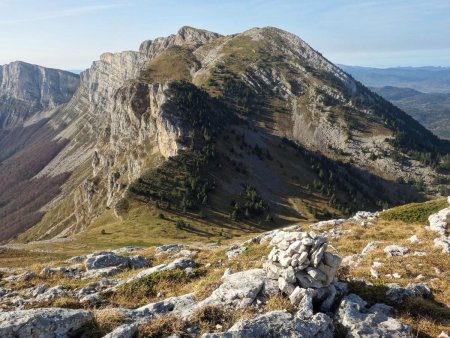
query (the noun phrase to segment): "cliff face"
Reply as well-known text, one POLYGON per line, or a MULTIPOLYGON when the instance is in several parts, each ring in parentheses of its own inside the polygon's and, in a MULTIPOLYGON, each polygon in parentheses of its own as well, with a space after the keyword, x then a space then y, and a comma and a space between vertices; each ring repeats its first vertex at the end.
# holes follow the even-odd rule
POLYGON ((71 73, 60 70, 46 68, 21 62, 14 62, 0 67, 0 128, 12 128, 20 125, 35 112, 52 109, 70 100, 77 89, 79 84, 79 76, 71 73))
POLYGON ((167 84, 141 82, 139 78, 153 58, 174 46, 184 46, 194 49, 220 36, 220 34, 184 27, 176 34, 143 42, 139 50, 116 53, 105 53, 87 70, 80 74, 80 85, 72 99, 52 116, 52 121, 55 126, 65 125, 57 137, 70 140, 64 148, 38 175, 52 177, 68 172, 74 173, 64 189, 62 201, 57 201, 49 207, 50 214, 63 203, 72 205, 70 214, 56 213, 42 219, 48 231, 40 235, 45 237, 78 231, 84 227, 107 207, 111 207, 124 195, 129 184, 138 178, 146 168, 158 166, 166 159, 177 154, 182 147, 178 141, 182 134, 188 132, 174 116, 166 92, 167 84))

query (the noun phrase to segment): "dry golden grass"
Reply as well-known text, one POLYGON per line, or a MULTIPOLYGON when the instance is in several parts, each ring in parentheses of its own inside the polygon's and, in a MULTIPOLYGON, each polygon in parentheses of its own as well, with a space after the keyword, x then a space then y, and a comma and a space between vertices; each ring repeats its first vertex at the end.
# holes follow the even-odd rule
POLYGON ((389 221, 381 219, 364 228, 357 224, 347 224, 339 228, 351 230, 351 232, 337 239, 330 239, 331 244, 341 257, 360 253, 368 243, 374 241, 378 241, 378 248, 370 252, 360 263, 357 267, 352 268, 347 272, 345 268, 339 270, 339 278, 350 280, 349 287, 350 291, 358 294, 370 304, 378 302, 384 302, 394 306, 397 311, 398 318, 405 323, 412 326, 417 336, 422 337, 434 337, 443 331, 450 332, 450 310, 448 306, 450 302, 450 260, 448 255, 435 248, 433 241, 439 235, 425 229, 425 223, 409 223, 397 220, 389 221), (424 281, 432 289, 432 299, 412 299, 401 305, 391 304, 386 298, 387 283, 397 283, 403 286, 424 281), (385 247, 392 244, 399 244, 409 249, 408 255, 400 257, 389 257, 382 251, 385 247), (383 266, 375 268, 380 274, 379 279, 371 276, 370 270, 374 261, 382 262, 383 266), (413 245, 408 239, 413 235, 417 235, 421 242, 413 245), (355 278, 361 278, 370 282, 374 285, 367 285, 363 282, 350 281, 355 278), (388 278, 387 274, 400 273, 401 279, 388 278), (414 256, 414 252, 426 252, 426 257, 414 256), (423 279, 416 279, 418 275, 423 275, 423 279), (437 272, 436 268, 443 272, 437 272))
POLYGON ((296 309, 295 308, 291 303, 288 297, 282 296, 284 295, 278 294, 280 295, 275 295, 270 297, 267 301, 264 307, 264 312, 274 311, 279 310, 285 310, 289 312, 290 313, 294 313, 296 309))
POLYGON ((201 333, 213 332, 218 331, 225 331, 233 325, 235 321, 239 319, 238 315, 242 311, 234 311, 227 309, 222 306, 206 306, 200 309, 199 309, 189 318, 189 322, 195 324, 199 328, 201 333), (220 328, 216 329, 219 324, 220 328))
POLYGON ((42 308, 53 307, 71 309, 81 309, 85 308, 84 305, 79 302, 78 299, 72 297, 65 296, 61 297, 60 297, 46 301, 33 303, 31 304, 27 304, 24 309, 42 308))
POLYGON ((181 321, 179 317, 171 315, 169 316, 159 317, 139 327, 137 338, 162 338, 167 337, 173 333, 178 334, 183 334, 185 327, 185 322, 181 321))
POLYGON ((94 322, 96 327, 101 331, 105 333, 110 332, 122 324, 124 320, 124 316, 122 312, 116 309, 112 308, 107 308, 95 311, 94 316, 94 322))
POLYGON ((185 322, 176 316, 171 315, 159 317, 154 320, 139 327, 138 337, 153 338, 160 338, 167 337, 172 334, 176 334, 182 337, 191 337, 192 335, 187 334, 187 328, 192 327, 196 327, 199 331, 197 336, 200 337, 203 333, 220 332, 228 330, 237 320, 248 318, 252 318, 256 316, 256 311, 251 307, 243 309, 228 309, 222 306, 206 306, 195 311, 185 322))

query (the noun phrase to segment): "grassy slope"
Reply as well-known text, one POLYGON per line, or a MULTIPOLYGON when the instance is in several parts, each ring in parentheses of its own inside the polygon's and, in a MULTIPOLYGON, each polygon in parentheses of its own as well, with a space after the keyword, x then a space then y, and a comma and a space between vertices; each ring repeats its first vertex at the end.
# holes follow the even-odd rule
POLYGON ((36 250, 49 252, 46 254, 42 253, 35 256, 29 255, 27 261, 23 261, 22 255, 17 252, 17 258, 12 251, 0 252, 0 266, 24 266, 34 263, 45 262, 50 256, 54 259, 61 259, 88 253, 99 250, 112 249, 128 246, 140 246, 145 247, 173 243, 180 243, 203 246, 208 244, 227 243, 240 238, 246 238, 262 230, 239 222, 219 227, 209 220, 216 216, 211 212, 208 219, 202 220, 191 218, 189 214, 181 216, 165 212, 151 205, 138 204, 132 207, 128 214, 121 220, 115 217, 112 210, 108 210, 96 219, 83 231, 70 238, 52 241, 32 242, 28 244, 27 250, 36 250), (178 229, 176 223, 180 219, 191 226, 178 229), (159 218, 161 213, 165 214, 165 219, 159 218))

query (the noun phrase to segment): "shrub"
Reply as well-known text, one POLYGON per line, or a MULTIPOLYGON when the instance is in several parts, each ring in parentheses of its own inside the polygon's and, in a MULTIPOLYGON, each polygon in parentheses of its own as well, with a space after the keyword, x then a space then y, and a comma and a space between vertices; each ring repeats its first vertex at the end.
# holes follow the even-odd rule
POLYGON ((397 220, 402 221, 409 223, 426 223, 430 215, 437 212, 442 209, 448 206, 447 200, 443 199, 438 200, 430 201, 422 203, 413 203, 391 209, 381 213, 380 218, 384 220, 391 221, 397 220))

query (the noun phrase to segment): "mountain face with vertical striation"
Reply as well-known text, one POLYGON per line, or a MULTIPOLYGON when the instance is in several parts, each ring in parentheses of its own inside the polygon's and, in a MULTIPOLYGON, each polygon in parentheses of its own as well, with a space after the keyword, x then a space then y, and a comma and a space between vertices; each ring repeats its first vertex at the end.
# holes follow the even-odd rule
POLYGON ((72 73, 60 70, 47 68, 18 61, 0 67, 0 128, 11 128, 21 124, 35 113, 41 111, 52 109, 70 100, 77 89, 79 82, 79 77, 72 73))
MULTIPOLYGON (((350 213, 356 210, 373 209, 421 199, 438 194, 441 187, 435 182, 448 183, 450 144, 439 139, 402 111, 369 90, 333 64, 295 35, 275 28, 254 28, 239 34, 226 36, 184 26, 177 34, 143 42, 138 51, 105 54, 80 76, 80 84, 70 101, 57 106, 48 117, 48 126, 53 132, 50 141, 57 141, 61 148, 29 180, 61 179, 64 183, 52 200, 39 208, 40 221, 16 232, 22 241, 69 236, 112 214, 125 220, 131 211, 144 205, 184 218, 202 219, 219 226, 273 227, 294 222, 350 213)), ((11 231, 0 237, 5 240, 11 237, 11 231)))

